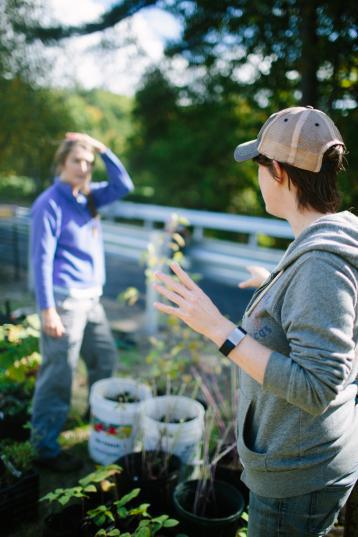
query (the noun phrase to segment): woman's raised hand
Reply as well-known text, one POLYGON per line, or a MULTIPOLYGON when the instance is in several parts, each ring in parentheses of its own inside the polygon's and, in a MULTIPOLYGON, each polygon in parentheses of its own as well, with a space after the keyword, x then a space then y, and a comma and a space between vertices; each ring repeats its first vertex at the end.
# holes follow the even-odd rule
POLYGON ((169 305, 159 302, 155 302, 154 306, 160 311, 167 314, 176 316, 197 332, 207 337, 216 343, 220 345, 233 326, 233 323, 224 317, 210 299, 177 263, 173 262, 170 267, 179 279, 179 282, 169 275, 159 272, 155 274, 157 281, 154 285, 154 289, 174 305, 169 305))
POLYGON ((269 276, 270 272, 263 267, 259 266, 251 266, 253 265, 245 267, 251 275, 252 277, 240 283, 239 286, 241 288, 256 288, 260 287, 263 283, 269 276))
POLYGON ((86 143, 91 145, 97 152, 104 152, 106 148, 106 146, 102 143, 88 135, 84 133, 72 132, 67 132, 66 135, 66 139, 73 140, 82 141, 86 143))

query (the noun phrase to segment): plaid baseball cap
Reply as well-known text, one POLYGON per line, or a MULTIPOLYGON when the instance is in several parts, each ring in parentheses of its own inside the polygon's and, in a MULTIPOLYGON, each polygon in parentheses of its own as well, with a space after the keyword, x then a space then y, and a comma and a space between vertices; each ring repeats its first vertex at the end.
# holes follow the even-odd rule
POLYGON ((235 150, 234 157, 239 162, 249 160, 262 154, 271 159, 286 163, 301 169, 319 173, 321 168, 323 155, 328 148, 334 145, 344 145, 341 134, 331 119, 323 112, 310 106, 304 107, 291 107, 272 114, 264 124, 258 134, 257 139, 238 145, 235 150))

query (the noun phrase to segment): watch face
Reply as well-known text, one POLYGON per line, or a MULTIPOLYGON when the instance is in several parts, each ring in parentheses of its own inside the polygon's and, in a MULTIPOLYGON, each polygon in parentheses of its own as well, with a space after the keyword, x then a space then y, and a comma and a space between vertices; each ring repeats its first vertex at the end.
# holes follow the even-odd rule
POLYGON ((219 349, 220 352, 226 356, 237 346, 246 335, 246 331, 240 327, 236 327, 229 335, 225 342, 223 344, 219 349))
POLYGON ((240 329, 239 328, 235 328, 231 334, 230 334, 228 339, 232 342, 235 346, 239 344, 241 340, 245 337, 246 334, 240 329))

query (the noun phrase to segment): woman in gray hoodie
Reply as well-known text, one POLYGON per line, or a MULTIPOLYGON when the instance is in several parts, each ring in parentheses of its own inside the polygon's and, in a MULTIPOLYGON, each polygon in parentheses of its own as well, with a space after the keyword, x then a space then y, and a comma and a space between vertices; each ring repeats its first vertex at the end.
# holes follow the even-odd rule
POLYGON ((255 280, 259 285, 246 310, 241 326, 237 327, 220 313, 214 304, 177 264, 171 265, 177 279, 158 272, 155 289, 173 304, 159 302, 154 305, 159 311, 177 316, 195 330, 207 337, 240 368, 240 388, 238 418, 238 450, 244 469, 242 478, 250 490, 249 517, 249 537, 302 537, 326 535, 348 497, 358 477, 358 407, 356 403, 358 360, 357 346, 358 332, 357 306, 358 244, 358 218, 348 211, 337 213, 338 199, 335 176, 343 168, 344 144, 340 133, 330 118, 321 111, 308 106, 288 108, 270 116, 259 132, 257 139, 238 146, 234 154, 237 161, 253 159, 258 163, 258 180, 268 213, 287 220, 292 227, 295 237, 275 270, 260 283, 260 273, 255 273, 255 280))

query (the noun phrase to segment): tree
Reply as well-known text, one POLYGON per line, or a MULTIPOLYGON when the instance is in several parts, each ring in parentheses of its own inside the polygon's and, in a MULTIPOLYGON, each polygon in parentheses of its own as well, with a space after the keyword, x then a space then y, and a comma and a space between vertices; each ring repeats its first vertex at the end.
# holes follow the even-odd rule
POLYGON ((220 211, 237 212, 256 214, 262 211, 256 178, 256 168, 251 162, 241 167, 239 172, 233 158, 233 151, 236 144, 250 136, 254 137, 256 133, 255 127, 260 115, 263 122, 265 113, 253 113, 245 100, 237 96, 224 99, 213 92, 211 99, 197 99, 191 94, 190 104, 183 104, 181 100, 183 96, 166 78, 159 69, 148 72, 137 94, 133 115, 136 129, 128 143, 128 154, 129 168, 136 178, 136 191, 132 198, 140 200, 140 192, 152 190, 153 202, 162 204, 220 211))
POLYGON ((1 174, 15 174, 31 176, 37 180, 37 187, 41 188, 45 180, 51 173, 50 166, 56 143, 63 138, 64 132, 74 127, 72 118, 61 94, 39 86, 38 81, 43 82, 47 64, 36 46, 28 47, 22 34, 16 31, 17 26, 38 16, 41 12, 39 0, 3 0, 0 4, 0 168, 1 174))
POLYGON ((19 76, 10 80, 0 79, 1 106, 0 115, 0 169, 3 174, 16 174, 31 177, 37 181, 37 191, 41 189, 52 174, 51 163, 57 144, 64 136, 65 132, 72 129, 75 124, 62 94, 42 88, 35 88, 19 76))
POLYGON ((30 40, 38 38, 46 42, 103 30, 144 8, 153 5, 158 5, 180 18, 183 24, 182 38, 168 47, 168 54, 184 54, 193 66, 204 65, 209 69, 216 68, 224 73, 223 79, 232 86, 232 80, 238 78, 239 68, 253 61, 257 63, 254 89, 252 93, 252 80, 247 83, 250 95, 259 103, 268 97, 275 101, 276 106, 281 107, 280 97, 275 94, 283 90, 283 101, 288 96, 296 102, 318 106, 330 112, 338 108, 351 107, 354 100, 354 82, 357 70, 356 41, 357 35, 355 2, 351 0, 339 3, 334 0, 276 0, 272 2, 265 0, 254 2, 250 0, 124 0, 116 3, 97 21, 79 26, 43 28, 22 24, 22 29, 30 40))

